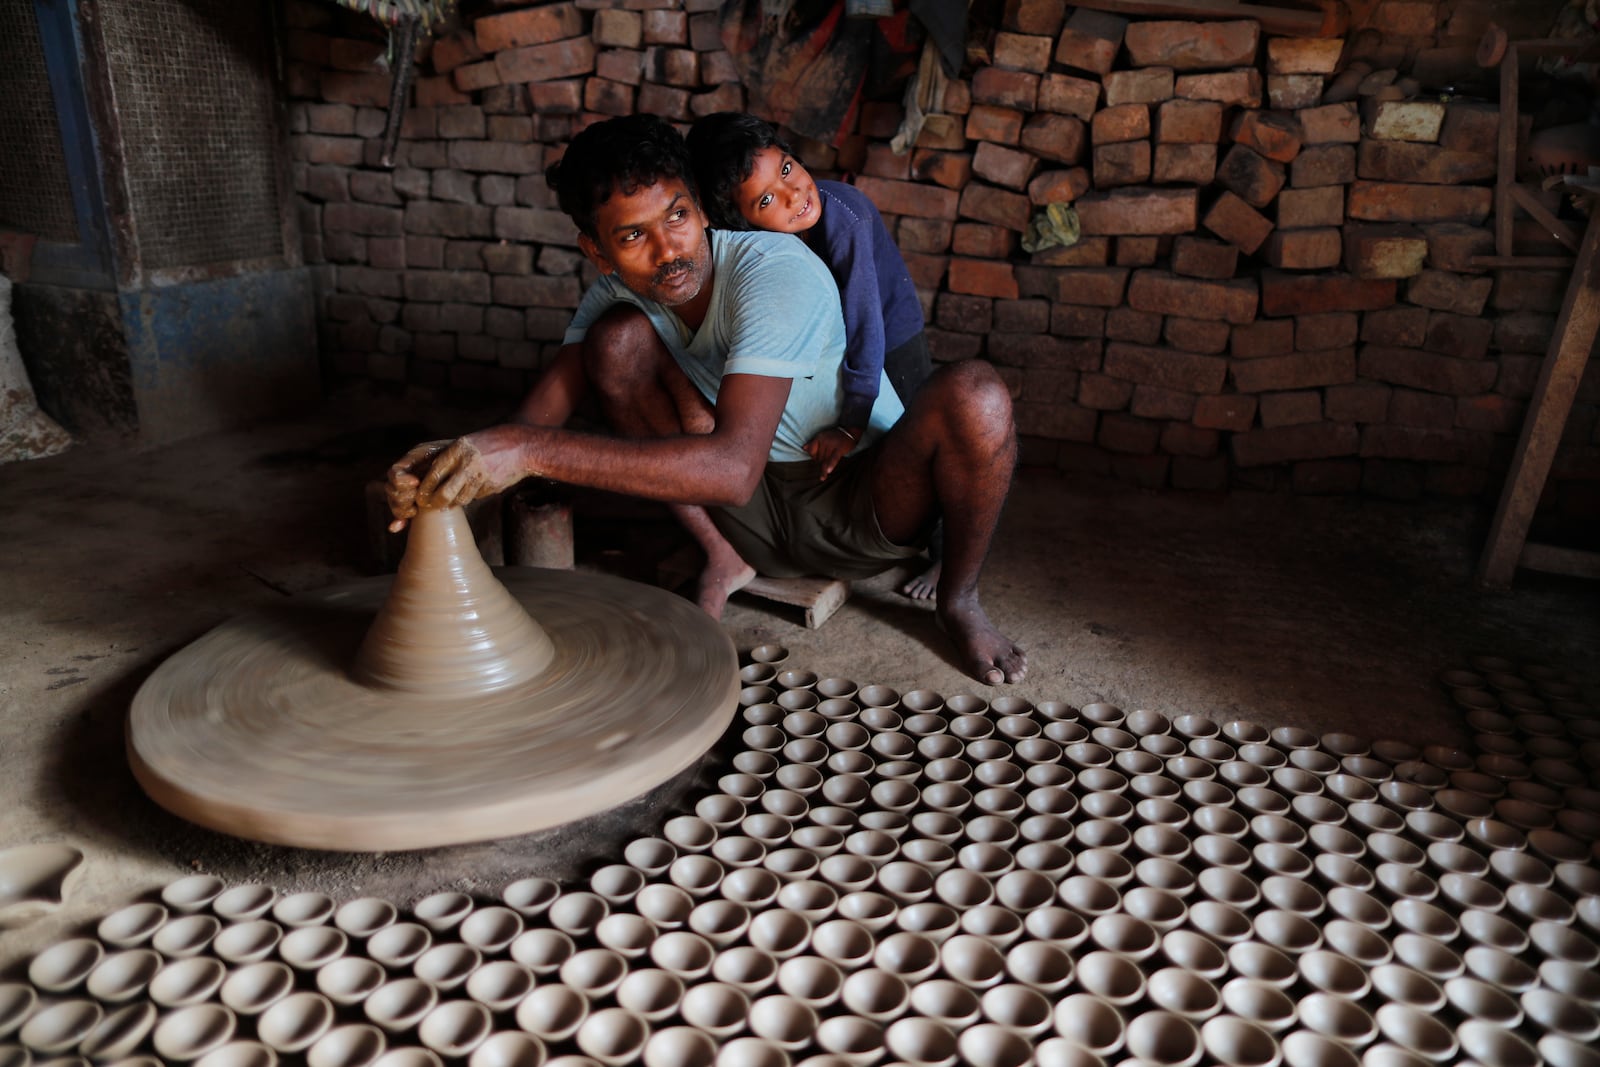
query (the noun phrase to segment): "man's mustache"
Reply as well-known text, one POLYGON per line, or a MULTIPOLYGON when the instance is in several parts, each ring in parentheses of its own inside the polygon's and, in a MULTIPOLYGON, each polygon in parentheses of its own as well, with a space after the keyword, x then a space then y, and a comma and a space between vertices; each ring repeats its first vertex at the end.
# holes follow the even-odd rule
POLYGON ((687 273, 695 269, 695 264, 693 260, 686 258, 680 258, 672 262, 664 265, 658 269, 653 278, 653 283, 659 285, 680 274, 687 273))

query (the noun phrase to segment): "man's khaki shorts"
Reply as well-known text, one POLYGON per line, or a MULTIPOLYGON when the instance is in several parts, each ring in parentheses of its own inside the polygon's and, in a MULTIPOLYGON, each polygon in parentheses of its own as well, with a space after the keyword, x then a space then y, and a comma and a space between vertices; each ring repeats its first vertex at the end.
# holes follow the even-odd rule
POLYGON ((922 544, 896 545, 882 534, 871 499, 870 475, 875 448, 843 458, 827 481, 819 481, 820 466, 814 461, 768 463, 763 477, 750 501, 739 508, 708 508, 714 523, 741 556, 762 575, 773 577, 823 576, 848 580, 870 577, 922 552, 922 544))

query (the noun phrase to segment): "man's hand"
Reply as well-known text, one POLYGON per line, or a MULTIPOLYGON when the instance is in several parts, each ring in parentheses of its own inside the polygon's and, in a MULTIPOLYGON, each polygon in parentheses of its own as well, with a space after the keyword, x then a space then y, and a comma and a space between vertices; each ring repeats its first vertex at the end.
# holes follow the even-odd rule
POLYGON ((389 469, 387 493, 393 519, 388 528, 399 533, 420 508, 454 508, 505 490, 530 473, 524 465, 520 427, 496 426, 450 442, 430 442, 415 447, 389 469))
POLYGON ((853 438, 850 430, 838 427, 834 427, 819 434, 804 446, 804 451, 822 465, 821 480, 826 480, 831 474, 841 460, 852 451, 860 437, 860 431, 856 431, 853 438))

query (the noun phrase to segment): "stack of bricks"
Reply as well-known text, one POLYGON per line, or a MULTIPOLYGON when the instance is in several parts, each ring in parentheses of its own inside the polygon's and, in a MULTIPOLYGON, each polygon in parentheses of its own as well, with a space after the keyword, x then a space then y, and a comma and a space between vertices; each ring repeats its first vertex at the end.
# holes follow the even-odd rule
MULTIPOLYGON (((1011 383, 1027 462, 1111 473, 1156 488, 1288 487, 1306 492, 1473 493, 1497 488, 1568 279, 1563 271, 1473 271, 1470 257, 1494 250, 1489 224, 1498 115, 1491 105, 1430 98, 1397 69, 1441 35, 1433 0, 1384 0, 1377 10, 1378 49, 1360 56, 1343 41, 1270 37, 1254 22, 1136 21, 1051 0, 1010 0, 986 65, 951 86, 908 154, 888 147, 904 116, 898 102, 865 103, 856 133, 835 147, 801 140, 796 147, 817 176, 847 173, 884 213, 923 295, 936 359, 988 358, 1011 383), (1077 243, 1024 254, 1020 238, 1045 204, 1073 203, 1082 229, 1077 243)), ((608 116, 648 110, 684 124, 707 112, 742 108, 745 97, 710 0, 577 0, 495 13, 435 42, 423 60, 394 172, 373 166, 388 80, 332 28, 322 5, 292 5, 293 157, 308 259, 326 264, 325 350, 338 373, 514 396, 552 350, 588 276, 569 222, 556 209, 541 173, 578 127, 608 116)), ((1580 467, 1597 453, 1591 391, 1568 431, 1580 467)))

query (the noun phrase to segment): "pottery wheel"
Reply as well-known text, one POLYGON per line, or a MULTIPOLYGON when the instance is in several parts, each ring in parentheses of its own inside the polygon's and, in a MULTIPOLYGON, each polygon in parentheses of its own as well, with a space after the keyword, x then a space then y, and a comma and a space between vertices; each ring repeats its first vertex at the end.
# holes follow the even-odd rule
MULTIPOLYGON (((549 638, 535 674, 518 679, 476 666, 478 676, 500 678, 488 692, 412 692, 358 681, 357 654, 380 608, 393 613, 407 579, 405 563, 399 576, 362 581, 295 598, 280 608, 239 617, 206 634, 161 665, 134 697, 127 738, 130 763, 142 787, 157 803, 187 820, 239 837, 311 848, 365 851, 413 849, 524 834, 600 813, 646 792, 688 767, 717 740, 733 716, 739 687, 735 649, 719 625, 693 604, 663 590, 605 576, 529 568, 501 569, 493 595, 520 605, 549 638)), ((483 643, 474 636, 463 654, 480 654, 483 643)), ((473 548, 469 564, 489 574, 473 548)), ((437 644, 449 646, 455 637, 443 632, 437 644)), ((448 631, 449 620, 424 632, 448 631)))

